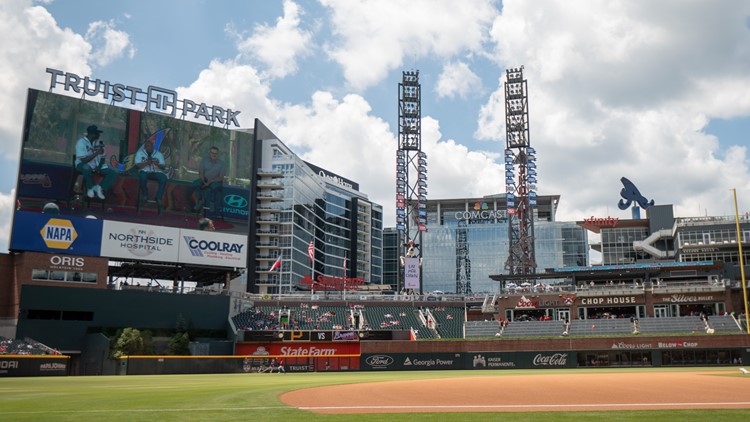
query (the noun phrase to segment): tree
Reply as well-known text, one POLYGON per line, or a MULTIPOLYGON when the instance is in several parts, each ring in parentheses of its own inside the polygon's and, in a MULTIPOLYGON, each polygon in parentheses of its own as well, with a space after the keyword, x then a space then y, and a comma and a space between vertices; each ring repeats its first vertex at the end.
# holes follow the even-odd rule
POLYGON ((171 355, 188 356, 190 355, 189 344, 189 337, 187 331, 182 333, 176 333, 170 341, 168 348, 168 353, 171 355))
POLYGON ((132 328, 125 328, 119 336, 116 341, 112 351, 112 356, 116 357, 142 354, 144 347, 142 335, 139 330, 132 328))

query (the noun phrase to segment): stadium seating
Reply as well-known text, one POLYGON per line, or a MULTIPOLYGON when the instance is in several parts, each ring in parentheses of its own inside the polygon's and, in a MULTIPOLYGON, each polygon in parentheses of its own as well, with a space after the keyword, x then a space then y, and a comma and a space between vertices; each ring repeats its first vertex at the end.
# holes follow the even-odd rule
POLYGON ((27 338, 23 340, 6 338, 7 337, 0 336, 0 355, 42 355, 59 354, 59 352, 47 346, 32 339, 27 338))
POLYGON ((568 335, 572 336, 583 335, 589 336, 594 335, 626 335, 633 334, 633 325, 628 318, 617 318, 615 319, 603 319, 571 320, 569 328, 568 335))
POLYGON ((734 334, 744 332, 737 324, 733 317, 728 315, 724 315, 720 316, 713 316, 709 317, 709 325, 714 331, 714 333, 730 333, 734 334))
POLYGON ((639 319, 640 334, 654 334, 687 333, 705 333, 705 325, 699 316, 685 316, 683 317, 667 317, 653 318, 651 317, 639 319))
POLYGON ((500 329, 498 321, 493 320, 489 321, 466 321, 465 328, 465 338, 478 338, 495 337, 498 332, 500 332, 500 329))
POLYGON ((438 306, 429 308, 429 312, 434 318, 437 325, 437 333, 442 338, 464 338, 464 314, 465 312, 463 307, 448 307, 438 306))
POLYGON ((562 321, 539 321, 531 320, 529 321, 512 321, 505 327, 502 333, 502 337, 535 337, 560 336, 564 331, 564 325, 562 321))

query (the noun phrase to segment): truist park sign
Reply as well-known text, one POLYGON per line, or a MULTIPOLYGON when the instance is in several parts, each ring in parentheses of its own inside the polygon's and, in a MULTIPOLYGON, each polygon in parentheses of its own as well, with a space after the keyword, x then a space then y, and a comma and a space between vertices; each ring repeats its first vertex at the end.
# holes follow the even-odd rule
POLYGON ((176 91, 150 85, 146 90, 137 87, 86 77, 82 78, 76 74, 47 67, 46 72, 51 75, 50 91, 59 84, 63 85, 64 90, 91 96, 100 96, 115 103, 127 101, 132 105, 139 103, 145 103, 145 111, 177 118, 192 117, 197 119, 202 118, 213 124, 218 123, 227 126, 232 125, 236 127, 240 127, 237 117, 241 112, 203 103, 198 103, 188 99, 178 99, 176 91))

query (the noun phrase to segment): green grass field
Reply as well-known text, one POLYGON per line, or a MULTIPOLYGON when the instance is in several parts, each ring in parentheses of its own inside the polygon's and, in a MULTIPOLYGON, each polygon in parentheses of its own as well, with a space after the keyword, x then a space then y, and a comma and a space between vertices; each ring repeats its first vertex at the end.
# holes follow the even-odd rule
MULTIPOLYGON (((662 422, 675 421, 748 421, 750 410, 689 410, 594 412, 474 413, 427 413, 351 415, 318 415, 286 406, 277 398, 281 393, 295 389, 336 384, 415 379, 541 374, 545 371, 504 370, 498 371, 351 372, 347 373, 255 374, 172 375, 11 378, 0 379, 0 421, 256 421, 288 421, 302 418, 306 421, 380 421, 409 420, 430 421, 491 420, 516 421, 579 421, 583 420, 630 421, 650 420, 662 422)), ((683 368, 657 369, 644 368, 640 369, 588 369, 584 372, 665 371, 726 370, 726 376, 741 376, 736 368, 683 368)), ((555 373, 578 372, 582 370, 555 370, 555 373)))

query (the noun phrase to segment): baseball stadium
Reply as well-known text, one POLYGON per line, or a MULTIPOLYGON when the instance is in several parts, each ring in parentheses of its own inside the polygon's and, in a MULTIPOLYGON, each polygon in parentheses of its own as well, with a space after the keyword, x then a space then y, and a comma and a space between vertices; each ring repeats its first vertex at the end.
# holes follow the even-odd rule
POLYGON ((529 145, 526 85, 521 68, 507 70, 506 109, 505 192, 474 198, 427 199, 427 156, 421 150, 419 72, 404 72, 399 88, 399 144, 396 149, 396 226, 384 228, 383 205, 370 201, 357 182, 301 159, 256 118, 251 129, 230 129, 230 110, 164 95, 175 92, 155 87, 139 89, 49 68, 50 92, 29 89, 9 253, 0 255, 0 417, 4 420, 290 420, 382 420, 400 417, 418 420, 474 420, 479 417, 513 420, 745 420, 750 408, 750 343, 744 263, 750 246, 750 219, 747 215, 675 217, 672 205, 650 201, 624 176, 619 207, 633 218, 586 216, 579 221, 556 221, 559 195, 536 195, 536 151, 529 145), (211 126, 180 118, 202 110, 211 126), (602 264, 590 264, 590 249, 602 255, 602 264), (121 107, 120 102, 145 105, 146 110, 121 107), (51 92, 59 86, 74 96, 51 92))

